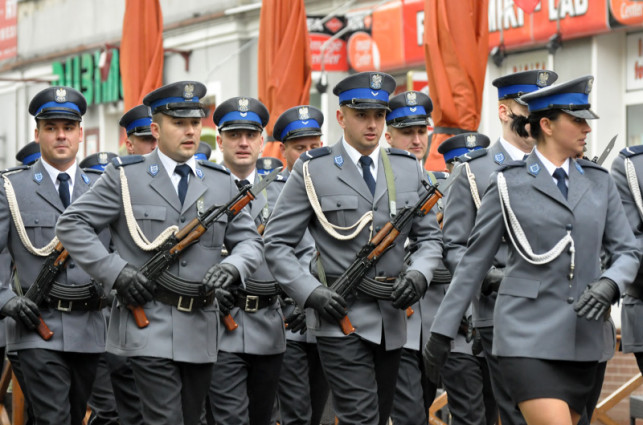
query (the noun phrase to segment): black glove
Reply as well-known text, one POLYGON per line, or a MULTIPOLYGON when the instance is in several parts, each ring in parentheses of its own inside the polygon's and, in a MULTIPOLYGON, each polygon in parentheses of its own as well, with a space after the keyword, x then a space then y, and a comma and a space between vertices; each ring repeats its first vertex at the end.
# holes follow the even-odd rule
POLYGON ((215 297, 217 300, 219 306, 219 310, 222 315, 225 316, 231 311, 234 306, 235 301, 235 297, 233 293, 227 289, 218 287, 214 291, 215 297))
POLYGON ((405 309, 409 307, 419 300, 424 294, 427 288, 427 282, 425 277, 419 272, 415 270, 411 270, 402 273, 396 280, 393 286, 393 290, 391 294, 391 298, 393 302, 393 306, 400 309, 405 309))
POLYGON ((309 307, 314 309, 323 316, 326 320, 333 321, 340 321, 346 314, 347 303, 340 295, 324 286, 318 286, 309 296, 305 303, 305 307, 309 307))
POLYGON ((504 268, 496 268, 493 265, 486 275, 482 284, 481 289, 481 294, 487 296, 488 296, 494 292, 498 292, 499 287, 504 276, 504 268))
POLYGON ((451 350, 451 339, 443 335, 432 332, 423 350, 424 373, 429 380, 436 385, 438 385, 441 371, 451 350))
POLYGON ((214 289, 219 288, 227 289, 240 283, 240 274, 236 267, 228 263, 220 263, 211 267, 207 272, 202 282, 205 286, 205 291, 209 292, 214 289))
POLYGON ((305 312, 297 306, 295 308, 285 319, 286 326, 288 330, 294 333, 298 333, 303 335, 307 331, 306 324, 306 319, 305 312))
POLYGON ((474 328, 472 332, 473 336, 473 342, 471 347, 472 351, 472 354, 475 356, 479 355, 483 350, 482 340, 480 332, 476 329, 474 328))
POLYGON ((16 322, 21 323, 30 330, 36 329, 40 323, 40 312, 37 305, 31 300, 23 296, 17 296, 12 298, 4 305, 0 311, 1 315, 12 317, 16 322))
POLYGON ((619 293, 618 286, 612 280, 605 278, 601 278, 596 282, 590 283, 575 305, 574 309, 579 317, 584 317, 589 320, 599 320, 611 305, 614 302, 618 299, 619 293))
POLYGON ((148 280, 138 269, 128 263, 119 274, 114 283, 113 287, 117 292, 117 296, 124 305, 131 306, 141 306, 152 300, 155 287, 152 281, 148 280))

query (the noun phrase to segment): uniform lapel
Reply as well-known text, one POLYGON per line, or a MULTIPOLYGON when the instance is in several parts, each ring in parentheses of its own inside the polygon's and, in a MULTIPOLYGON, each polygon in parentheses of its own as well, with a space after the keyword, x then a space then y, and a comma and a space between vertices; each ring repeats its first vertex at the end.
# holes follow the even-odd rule
MULTIPOLYGON (((188 188, 182 208, 181 212, 185 212, 189 208, 205 193, 207 189, 207 185, 197 176, 190 174, 188 184, 188 188)), ((178 193, 177 198, 178 200, 178 193)), ((179 203, 180 206, 180 200, 179 203)))
POLYGON ((362 176, 357 169, 357 166, 352 161, 350 157, 343 147, 341 141, 332 147, 331 155, 335 158, 340 155, 343 159, 343 163, 340 168, 338 175, 338 178, 364 198, 371 203, 373 202, 373 196, 362 176))
MULTIPOLYGON (((160 159, 156 150, 150 154, 149 158, 146 162, 148 164, 148 175, 151 166, 156 165, 158 168, 157 172, 153 175, 150 183, 150 187, 166 200, 169 205, 177 211, 181 212, 182 207, 176 191, 160 159)), ((130 180, 129 184, 134 184, 137 182, 131 182, 130 180)), ((189 193, 189 187, 188 189, 188 195, 189 193)), ((186 202, 187 200, 187 194, 186 196, 186 202)))
MULTIPOLYGON (((258 194, 256 199, 252 201, 252 207, 250 211, 251 216, 255 220, 260 216, 261 212, 266 204, 267 200, 263 190, 262 192, 258 194)), ((259 183, 261 179, 258 173, 255 173, 255 177, 253 185, 255 185, 259 183)))
POLYGON ((568 202, 572 210, 573 210, 578 203, 582 198, 586 191, 590 189, 591 185, 589 179, 584 176, 584 172, 581 171, 582 167, 574 160, 570 160, 568 184, 569 187, 568 192, 568 202))
POLYGON ((74 187, 72 196, 71 201, 72 203, 88 190, 90 186, 88 177, 83 173, 79 166, 77 168, 76 173, 74 181, 74 187))
POLYGON ((381 152, 378 163, 378 172, 377 176, 375 192, 374 197, 374 204, 377 204, 383 195, 387 194, 388 190, 385 172, 381 152))
POLYGON ((54 185, 50 177, 41 162, 43 160, 39 160, 32 168, 32 178, 37 184, 36 193, 45 201, 62 213, 64 211, 64 207, 60 198, 59 194, 54 185))
POLYGON ((569 204, 560 191, 554 182, 552 177, 544 166, 539 160, 535 154, 531 154, 527 160, 527 171, 534 179, 533 186, 539 191, 569 209, 569 204))

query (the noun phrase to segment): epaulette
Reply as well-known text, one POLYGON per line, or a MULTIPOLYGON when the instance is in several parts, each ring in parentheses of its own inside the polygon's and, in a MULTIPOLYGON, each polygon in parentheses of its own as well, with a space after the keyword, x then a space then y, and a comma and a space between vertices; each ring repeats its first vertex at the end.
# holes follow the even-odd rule
POLYGON ((91 168, 82 168, 83 172, 88 173, 92 173, 101 175, 104 174, 104 171, 99 170, 91 168))
POLYGON ((278 174, 275 179, 274 181, 277 182, 285 183, 286 182, 288 177, 281 174, 278 174))
POLYGON ((526 162, 521 160, 517 160, 519 161, 510 161, 503 164, 498 168, 498 171, 504 171, 511 168, 522 167, 526 166, 526 162))
POLYGON ((637 146, 632 146, 624 148, 620 152, 621 155, 627 158, 635 156, 640 154, 643 153, 643 145, 635 145, 637 146))
POLYGON ((0 174, 11 174, 28 169, 31 167, 27 165, 20 165, 22 166, 17 166, 2 170, 0 170, 0 174))
POLYGON ((402 156, 414 159, 418 160, 417 159, 415 155, 405 150, 394 148, 387 148, 386 151, 389 154, 402 156))
POLYGON ((471 161, 471 160, 485 156, 487 153, 487 149, 482 148, 484 149, 478 149, 456 157, 456 161, 463 163, 471 161))
POLYGON ((200 160, 196 162, 202 166, 222 172, 229 175, 230 171, 225 167, 219 164, 212 162, 208 160, 200 160))
POLYGON ((129 155, 125 156, 121 156, 113 158, 112 161, 113 165, 117 168, 121 166, 129 165, 142 162, 144 161, 144 157, 141 155, 129 155))
POLYGON ((305 152, 300 155, 300 159, 303 161, 308 161, 308 160, 328 155, 332 152, 330 147, 321 147, 319 148, 313 149, 305 152))
POLYGON ((449 173, 447 172, 440 172, 434 171, 432 172, 436 179, 440 180, 444 180, 448 179, 449 175, 449 173))
POLYGON ((590 160, 580 159, 576 159, 575 162, 576 167, 581 174, 583 174, 583 172, 582 168, 591 168, 600 170, 604 172, 608 173, 608 170, 594 162, 590 160))

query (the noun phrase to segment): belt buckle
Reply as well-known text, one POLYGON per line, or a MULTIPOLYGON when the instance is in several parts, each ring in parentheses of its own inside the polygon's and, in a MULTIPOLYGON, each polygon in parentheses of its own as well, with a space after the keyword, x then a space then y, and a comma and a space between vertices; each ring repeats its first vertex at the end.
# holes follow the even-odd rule
POLYGON ((63 300, 59 299, 57 305, 56 309, 60 311, 67 312, 71 312, 72 310, 72 306, 73 302, 70 300, 63 300), (66 307, 61 303, 66 302, 67 304, 67 306, 66 307))
POLYGON ((254 295, 247 295, 246 297, 244 311, 247 312, 256 312, 258 311, 259 303, 259 297, 254 295))
POLYGON ((183 307, 183 296, 179 296, 179 299, 176 307, 178 311, 188 312, 192 312, 194 299, 193 297, 185 297, 190 299, 189 305, 187 307, 183 307))

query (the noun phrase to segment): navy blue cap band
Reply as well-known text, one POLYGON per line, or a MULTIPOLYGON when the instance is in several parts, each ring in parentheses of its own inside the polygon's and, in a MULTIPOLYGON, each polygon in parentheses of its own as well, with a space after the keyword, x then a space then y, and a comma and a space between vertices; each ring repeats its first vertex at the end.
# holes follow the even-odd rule
POLYGON ((146 118, 142 118, 132 121, 126 128, 126 132, 130 133, 129 132, 139 127, 150 127, 152 122, 152 119, 148 117, 144 117, 146 118))
POLYGON ((527 101, 529 111, 537 111, 546 109, 550 109, 550 105, 556 105, 563 110, 565 105, 588 105, 589 108, 588 95, 583 93, 561 93, 559 94, 553 94, 549 96, 538 97, 527 101))
POLYGON ((35 161, 41 157, 41 153, 40 152, 36 152, 36 153, 31 154, 23 158, 21 162, 24 164, 30 164, 30 163, 35 161))
MULTIPOLYGON (((34 115, 37 116, 43 109, 48 108, 63 108, 72 109, 78 112, 78 114, 81 114, 78 105, 72 102, 68 102, 60 103, 52 101, 53 102, 48 102, 40 106, 34 115)), ((73 114, 70 112, 63 109, 55 111, 57 112, 73 114)))
POLYGON ((423 106, 418 105, 414 107, 405 106, 407 107, 398 108, 394 110, 386 115, 386 120, 387 122, 398 118, 405 117, 413 116, 428 115, 425 110, 423 106))
POLYGON ((498 87, 498 95, 499 99, 503 99, 507 96, 519 94, 524 94, 533 92, 539 89, 540 87, 536 85, 510 85, 512 86, 498 87))
POLYGON ((150 104, 150 108, 153 112, 157 107, 166 105, 172 103, 198 103, 200 98, 196 96, 188 99, 181 97, 171 97, 160 99, 155 101, 150 104))
POLYGON ((294 130, 305 128, 315 128, 319 129, 321 128, 319 124, 316 120, 313 119, 303 120, 298 120, 294 121, 288 124, 280 134, 280 140, 284 139, 288 133, 294 130))
POLYGON ((443 154, 443 156, 446 163, 456 157, 463 155, 467 153, 476 150, 481 149, 483 148, 479 146, 475 146, 477 147, 470 149, 465 147, 461 148, 457 148, 449 151, 443 154))
POLYGON ((255 122, 261 127, 263 127, 261 119, 259 115, 254 112, 250 111, 246 112, 233 111, 224 115, 219 121, 219 127, 223 126, 225 122, 230 121, 250 121, 255 122))
POLYGON ((207 154, 197 152, 197 153, 194 154, 194 158, 197 160, 209 160, 209 158, 205 155, 207 154))
POLYGON ((108 163, 104 164, 96 164, 89 167, 86 168, 88 168, 101 171, 104 171, 108 163))
POLYGON ((376 90, 365 88, 357 88, 348 90, 347 90, 339 94, 339 100, 340 104, 346 102, 350 102, 354 99, 358 101, 361 99, 372 99, 387 102, 389 101, 389 93, 384 90, 376 90))

